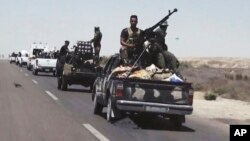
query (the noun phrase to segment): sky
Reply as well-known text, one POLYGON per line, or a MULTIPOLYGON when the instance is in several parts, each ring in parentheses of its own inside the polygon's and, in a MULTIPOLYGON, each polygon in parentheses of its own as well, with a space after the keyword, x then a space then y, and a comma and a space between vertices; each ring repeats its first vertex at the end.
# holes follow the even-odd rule
POLYGON ((138 16, 138 26, 141 30, 152 26, 168 14, 168 11, 177 8, 178 12, 173 14, 168 21, 169 25, 166 38, 166 42, 170 52, 174 53, 177 57, 239 57, 250 58, 250 0, 7 0, 0 0, 0 57, 3 53, 6 56, 13 52, 18 52, 22 50, 30 50, 31 43, 36 42, 48 43, 52 49, 53 46, 59 49, 63 45, 65 40, 70 40, 70 48, 78 41, 88 41, 94 37, 94 27, 99 26, 103 35, 100 55, 111 55, 119 52, 120 44, 120 34, 122 29, 130 26, 129 21, 130 15, 135 14, 138 16))

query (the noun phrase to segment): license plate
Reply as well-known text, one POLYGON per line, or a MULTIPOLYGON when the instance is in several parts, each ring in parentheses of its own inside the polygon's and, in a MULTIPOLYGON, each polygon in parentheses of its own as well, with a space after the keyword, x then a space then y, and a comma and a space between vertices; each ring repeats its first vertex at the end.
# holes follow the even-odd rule
POLYGON ((49 69, 45 69, 46 72, 47 70, 47 72, 51 70, 49 69))
POLYGON ((170 110, 168 108, 154 107, 150 106, 146 106, 146 111, 151 112, 158 112, 165 113, 170 110))

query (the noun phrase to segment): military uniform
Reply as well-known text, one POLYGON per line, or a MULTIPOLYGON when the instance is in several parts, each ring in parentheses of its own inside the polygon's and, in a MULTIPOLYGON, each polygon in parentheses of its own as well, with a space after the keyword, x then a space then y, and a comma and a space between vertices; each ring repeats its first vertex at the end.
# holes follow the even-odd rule
POLYGON ((120 52, 121 58, 126 64, 128 63, 130 64, 134 62, 135 60, 135 59, 142 50, 142 46, 143 32, 141 29, 137 28, 133 31, 130 27, 122 30, 121 34, 121 38, 124 38, 128 44, 132 44, 136 45, 135 47, 131 48, 123 46, 121 47, 120 52))
POLYGON ((175 55, 168 51, 168 48, 166 44, 165 43, 165 37, 167 33, 166 32, 166 31, 161 28, 159 28, 155 30, 155 36, 157 41, 158 49, 156 55, 155 54, 156 58, 155 65, 161 68, 168 68, 172 70, 177 73, 178 73, 179 62, 175 55))
POLYGON ((99 55, 101 47, 102 32, 101 34, 99 27, 95 27, 95 31, 94 38, 89 42, 93 42, 95 55, 96 63, 98 66, 99 62, 99 55))

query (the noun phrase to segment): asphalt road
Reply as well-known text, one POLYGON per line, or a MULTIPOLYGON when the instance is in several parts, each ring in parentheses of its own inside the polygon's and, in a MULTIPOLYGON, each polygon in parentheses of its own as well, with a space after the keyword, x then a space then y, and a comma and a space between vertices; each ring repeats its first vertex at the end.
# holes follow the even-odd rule
POLYGON ((57 79, 50 74, 42 73, 37 76, 32 75, 32 72, 28 71, 25 67, 19 67, 6 61, 0 61, 0 66, 1 70, 0 77, 0 141, 85 141, 109 141, 167 141, 229 141, 229 125, 216 121, 190 115, 186 117, 186 121, 181 128, 177 129, 166 119, 158 117, 152 119, 148 117, 140 116, 128 116, 121 119, 112 124, 107 122, 105 118, 105 108, 103 112, 103 116, 93 115, 92 112, 92 107, 91 94, 88 89, 81 86, 70 86, 68 91, 57 90, 57 79))

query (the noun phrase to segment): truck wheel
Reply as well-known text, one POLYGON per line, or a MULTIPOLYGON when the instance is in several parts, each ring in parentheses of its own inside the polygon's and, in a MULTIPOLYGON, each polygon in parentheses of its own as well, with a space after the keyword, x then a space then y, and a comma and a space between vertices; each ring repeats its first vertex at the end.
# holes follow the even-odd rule
POLYGON ((32 75, 37 75, 38 73, 39 72, 35 69, 33 69, 32 73, 34 74, 32 75))
POLYGON ((107 110, 106 117, 107 121, 112 122, 114 117, 112 117, 112 102, 110 96, 108 100, 107 110))
POLYGON ((38 71, 36 70, 34 70, 34 75, 38 75, 38 71))
POLYGON ((56 72, 53 72, 53 76, 55 77, 56 76, 56 72))
POLYGON ((94 114, 97 115, 101 115, 103 108, 103 106, 99 103, 97 101, 97 96, 95 92, 95 94, 93 104, 94 104, 93 111, 94 114))
POLYGON ((107 107, 107 112, 106 117, 107 121, 112 123, 117 119, 121 117, 120 112, 116 107, 115 109, 115 106, 111 99, 111 98, 109 95, 107 107))
POLYGON ((61 89, 62 82, 61 77, 57 77, 58 83, 57 88, 60 89, 61 89))
POLYGON ((90 90, 92 93, 93 89, 93 85, 90 86, 90 90))
POLYGON ((174 127, 178 128, 182 127, 182 123, 186 122, 185 121, 185 115, 174 115, 170 117, 170 121, 173 123, 174 127))
POLYGON ((62 87, 61 87, 63 91, 66 91, 67 89, 67 84, 68 86, 67 81, 67 77, 63 75, 62 78, 62 87))

